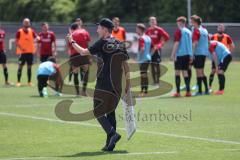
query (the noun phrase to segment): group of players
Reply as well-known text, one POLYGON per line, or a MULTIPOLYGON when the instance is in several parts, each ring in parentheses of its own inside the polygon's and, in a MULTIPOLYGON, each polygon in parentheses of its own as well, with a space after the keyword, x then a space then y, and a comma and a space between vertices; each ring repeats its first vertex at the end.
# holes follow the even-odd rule
MULTIPOLYGON (((210 35, 205 27, 202 26, 202 18, 194 14, 191 18, 192 31, 187 28, 186 18, 182 16, 177 18, 176 22, 178 27, 174 35, 174 43, 171 56, 171 60, 174 61, 175 74, 176 92, 171 96, 176 97, 181 97, 180 91, 185 88, 186 92, 185 96, 189 97, 193 95, 202 95, 204 94, 209 95, 212 91, 212 85, 215 73, 218 75, 219 83, 219 90, 213 93, 219 95, 224 94, 225 84, 225 77, 224 73, 227 70, 228 66, 232 59, 231 52, 234 48, 234 44, 230 36, 224 33, 225 29, 224 25, 220 24, 218 27, 218 34, 210 35), (197 80, 197 92, 192 95, 190 85, 192 74, 192 67, 194 67, 196 71, 197 80), (212 59, 212 70, 209 79, 209 84, 205 72, 205 66, 206 58, 212 59), (185 87, 180 87, 181 81, 181 73, 185 83, 185 87), (202 83, 205 88, 205 92, 202 91, 202 83)), ((145 31, 146 27, 143 23, 137 24, 136 31, 139 36, 139 46, 138 63, 140 64, 141 80, 141 87, 142 89, 140 95, 145 96, 148 90, 148 67, 150 63, 153 71, 153 66, 157 66, 159 70, 159 63, 161 60, 161 49, 167 40, 168 42, 169 37, 166 31, 162 28, 157 26, 157 22, 155 17, 150 17, 149 20, 150 24, 150 28, 145 31)), ((160 76, 158 70, 156 75, 160 76)), ((160 81, 154 81, 157 83, 160 81)))
MULTIPOLYGON (((234 48, 234 44, 230 36, 224 33, 225 28, 221 23, 218 27, 218 32, 212 36, 208 33, 207 29, 202 26, 202 19, 196 15, 191 16, 192 32, 187 27, 185 17, 177 17, 177 29, 174 36, 174 43, 171 58, 174 62, 175 71, 176 93, 173 94, 174 97, 180 97, 180 86, 181 80, 180 75, 182 73, 185 84, 186 94, 185 96, 192 96, 190 86, 192 71, 192 65, 196 70, 198 91, 194 95, 210 94, 214 75, 217 74, 219 79, 219 90, 214 94, 223 94, 225 86, 225 78, 224 74, 232 58, 230 53, 234 48), (212 71, 209 77, 209 85, 206 76, 204 72, 206 57, 209 57, 212 61, 212 71), (202 91, 202 83, 204 84, 205 92, 202 91)), ((35 52, 39 56, 41 63, 48 61, 52 61, 55 65, 49 64, 44 67, 46 68, 51 68, 51 72, 42 66, 42 70, 38 71, 38 77, 41 77, 41 74, 48 75, 53 74, 57 69, 53 59, 56 55, 56 38, 54 32, 50 31, 48 23, 42 23, 41 27, 42 31, 37 34, 31 27, 30 19, 26 18, 23 21, 23 26, 16 32, 16 52, 19 57, 19 61, 17 75, 17 81, 16 86, 21 86, 21 81, 22 69, 25 63, 27 63, 27 69, 28 85, 32 87, 31 78, 32 72, 31 70, 33 63, 35 52), (35 45, 35 41, 37 41, 37 48, 35 45)), ((136 25, 136 32, 139 37, 138 43, 139 45, 139 51, 137 59, 140 67, 141 81, 141 89, 140 96, 145 96, 148 92, 148 67, 151 66, 154 85, 159 85, 160 73, 161 51, 164 45, 170 38, 168 33, 162 28, 158 26, 156 17, 149 17, 149 23, 150 27, 146 28, 144 24, 140 23, 136 25)), ((80 71, 77 69, 78 65, 71 64, 69 75, 69 81, 73 78, 74 83, 77 95, 87 96, 86 89, 88 80, 89 68, 91 61, 91 57, 81 57, 90 62, 89 63, 80 67, 80 71), (82 92, 79 91, 79 72, 82 83, 82 92)), ((88 48, 89 43, 91 40, 90 35, 83 27, 82 19, 78 18, 72 23, 69 31, 77 44, 84 48, 88 48)), ((6 86, 10 84, 8 80, 8 71, 6 63, 6 57, 4 43, 5 33, 3 29, 0 29, 0 64, 2 64, 3 68, 6 86)), ((114 26, 111 35, 121 42, 126 42, 126 32, 124 28, 120 26, 120 19, 116 17, 112 19, 114 26)), ((38 78, 40 84, 39 91, 40 95, 44 96, 43 88, 47 85, 47 77, 43 78, 38 78)), ((79 56, 79 54, 69 43, 68 46, 69 59, 79 56)))
POLYGON ((218 74, 219 84, 219 90, 213 93, 219 95, 224 94, 225 84, 225 77, 224 73, 227 69, 232 59, 231 52, 234 48, 234 44, 230 36, 224 33, 224 27, 221 23, 218 27, 218 32, 212 36, 208 33, 207 29, 202 26, 202 18, 196 15, 191 16, 192 32, 186 27, 186 17, 177 17, 177 24, 178 28, 175 33, 174 38, 174 44, 172 53, 171 58, 174 62, 175 67, 175 71, 176 93, 172 96, 177 97, 181 96, 180 93, 180 74, 182 73, 185 82, 186 88, 186 92, 185 96, 192 96, 190 91, 191 71, 193 65, 196 71, 197 81, 197 85, 198 91, 193 95, 202 95, 204 94, 209 95, 212 90, 212 83, 214 78, 214 74, 218 74), (206 58, 212 59, 212 69, 211 73, 209 77, 209 85, 204 71, 205 67, 206 58), (202 82, 205 88, 205 92, 202 92, 202 82))

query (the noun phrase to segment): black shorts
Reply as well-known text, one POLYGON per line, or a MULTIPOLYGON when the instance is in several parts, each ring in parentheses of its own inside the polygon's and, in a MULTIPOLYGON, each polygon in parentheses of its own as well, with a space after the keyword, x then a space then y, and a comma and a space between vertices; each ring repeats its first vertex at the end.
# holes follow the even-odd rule
POLYGON ((186 56, 178 56, 174 64, 175 68, 175 70, 188 70, 189 69, 190 57, 189 55, 184 55, 186 56))
POLYGON ((230 54, 226 56, 223 60, 218 66, 219 71, 220 70, 223 70, 225 72, 227 69, 229 65, 232 60, 232 56, 230 54))
POLYGON ((146 61, 142 63, 140 63, 140 72, 142 73, 146 73, 148 69, 150 62, 151 61, 146 61))
POLYGON ((161 61, 161 50, 156 50, 153 54, 151 58, 151 61, 155 63, 160 63, 161 61))
POLYGON ((105 114, 108 115, 114 112, 115 112, 116 109, 120 100, 120 96, 117 95, 113 92, 105 90, 100 90, 96 89, 94 92, 93 103, 94 101, 94 115, 97 119, 98 118, 105 115, 105 114))
POLYGON ((24 53, 26 54, 21 54, 18 61, 20 65, 25 65, 23 64, 27 63, 27 65, 32 65, 34 60, 34 55, 31 53, 24 53))
POLYGON ((70 56, 70 58, 69 62, 70 66, 79 67, 82 65, 89 64, 90 64, 89 56, 82 56, 79 54, 74 54, 70 56))
POLYGON ((6 64, 7 60, 6 54, 2 51, 0 53, 0 64, 6 64))
POLYGON ((51 58, 51 55, 42 55, 41 54, 40 59, 41 64, 42 62, 46 62, 47 61, 50 56, 51 58))
POLYGON ((201 55, 196 55, 194 58, 194 67, 197 69, 203 69, 205 65, 206 57, 207 56, 201 55))

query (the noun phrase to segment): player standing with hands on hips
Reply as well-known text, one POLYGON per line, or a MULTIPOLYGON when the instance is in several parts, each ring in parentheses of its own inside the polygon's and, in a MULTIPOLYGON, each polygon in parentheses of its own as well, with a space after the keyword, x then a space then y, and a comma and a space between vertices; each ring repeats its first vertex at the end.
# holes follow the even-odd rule
POLYGON ((99 99, 100 98, 104 97, 107 102, 109 107, 111 107, 111 111, 105 112, 100 116, 96 116, 97 113, 94 113, 95 116, 107 135, 106 145, 101 149, 104 151, 113 151, 117 142, 119 141, 121 137, 116 131, 116 123, 115 110, 117 106, 120 99, 122 90, 121 85, 121 81, 122 71, 124 70, 126 78, 126 85, 125 92, 129 92, 130 86, 129 67, 127 61, 129 58, 126 50, 124 46, 120 41, 111 36, 112 30, 114 26, 112 21, 107 18, 103 18, 98 24, 97 32, 100 39, 94 43, 90 48, 84 48, 78 45, 73 39, 71 35, 67 36, 70 43, 75 49, 78 52, 83 56, 88 56, 93 55, 97 56, 98 60, 97 62, 102 64, 97 65, 98 69, 97 79, 94 94, 94 108, 102 109, 105 108, 99 99), (115 98, 100 94, 104 92, 112 95, 117 95, 115 98), (114 58, 119 55, 123 55, 123 58, 114 61, 114 58))

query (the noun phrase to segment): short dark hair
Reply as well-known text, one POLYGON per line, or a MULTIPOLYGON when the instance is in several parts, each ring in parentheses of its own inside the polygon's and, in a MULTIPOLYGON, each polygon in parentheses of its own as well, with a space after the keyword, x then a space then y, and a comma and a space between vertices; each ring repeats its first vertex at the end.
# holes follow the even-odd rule
POLYGON ((52 62, 55 63, 56 63, 56 58, 52 56, 50 56, 47 60, 52 62))
POLYGON ((176 21, 178 22, 185 23, 186 23, 187 19, 185 18, 187 17, 181 16, 179 17, 178 17, 176 21))
POLYGON ((191 16, 191 19, 199 25, 203 24, 202 23, 202 21, 201 17, 197 16, 198 15, 195 15, 191 16))
POLYGON ((144 24, 142 23, 138 23, 137 25, 137 29, 138 28, 143 32, 144 32, 146 28, 144 24))
POLYGON ((75 30, 79 28, 79 26, 75 21, 74 23, 72 23, 70 28, 72 29, 70 30, 75 30))

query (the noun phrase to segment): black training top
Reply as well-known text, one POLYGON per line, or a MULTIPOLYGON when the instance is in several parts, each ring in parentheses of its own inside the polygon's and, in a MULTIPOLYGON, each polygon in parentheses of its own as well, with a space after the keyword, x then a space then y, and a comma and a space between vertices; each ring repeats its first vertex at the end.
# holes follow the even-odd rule
POLYGON ((120 89, 121 91, 122 70, 122 62, 128 60, 129 58, 124 43, 121 42, 117 40, 113 37, 108 37, 110 38, 100 39, 96 42, 90 47, 89 48, 90 53, 93 55, 97 56, 98 60, 97 59, 98 67, 97 78, 96 89, 101 89, 109 91, 115 91, 120 89))

